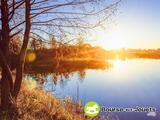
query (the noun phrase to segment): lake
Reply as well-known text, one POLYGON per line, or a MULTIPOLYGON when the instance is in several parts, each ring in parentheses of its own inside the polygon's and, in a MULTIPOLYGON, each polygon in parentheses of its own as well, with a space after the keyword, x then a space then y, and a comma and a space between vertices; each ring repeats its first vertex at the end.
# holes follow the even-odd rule
MULTIPOLYGON (((89 69, 81 70, 69 73, 65 75, 65 73, 62 75, 56 75, 53 73, 49 73, 42 76, 44 80, 42 86, 45 90, 50 91, 59 98, 63 98, 67 96, 71 97, 74 101, 78 100, 82 101, 83 105, 90 101, 95 101, 102 106, 111 107, 135 108, 138 106, 141 107, 153 107, 157 109, 156 114, 152 114, 150 115, 146 112, 124 112, 120 113, 116 112, 106 113, 102 112, 101 114, 110 116, 112 119, 127 120, 160 120, 160 111, 159 113, 160 107, 160 60, 148 59, 132 59, 128 60, 110 60, 108 61, 114 65, 106 69, 99 69, 97 70, 93 69, 89 69)), ((26 74, 26 77, 36 77, 32 74, 26 74)))

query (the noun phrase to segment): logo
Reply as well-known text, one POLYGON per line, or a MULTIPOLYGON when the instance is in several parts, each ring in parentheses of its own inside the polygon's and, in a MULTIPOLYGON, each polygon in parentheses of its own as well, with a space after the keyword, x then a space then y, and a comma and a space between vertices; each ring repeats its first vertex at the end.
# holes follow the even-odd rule
POLYGON ((84 109, 85 115, 92 117, 94 117, 98 115, 100 111, 100 107, 98 103, 94 101, 89 101, 91 102, 86 103, 84 109))

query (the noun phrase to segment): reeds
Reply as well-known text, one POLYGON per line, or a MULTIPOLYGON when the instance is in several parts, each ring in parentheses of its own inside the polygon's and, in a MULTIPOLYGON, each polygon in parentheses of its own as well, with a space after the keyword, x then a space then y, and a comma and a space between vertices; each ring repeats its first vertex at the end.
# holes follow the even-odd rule
POLYGON ((61 100, 55 97, 49 92, 47 92, 41 89, 36 87, 34 81, 32 85, 31 83, 33 82, 27 80, 23 82, 22 88, 18 97, 17 103, 18 111, 18 119, 21 120, 84 120, 85 118, 82 111, 83 111, 80 103, 73 103, 72 99, 70 98, 66 98, 63 100, 61 100))

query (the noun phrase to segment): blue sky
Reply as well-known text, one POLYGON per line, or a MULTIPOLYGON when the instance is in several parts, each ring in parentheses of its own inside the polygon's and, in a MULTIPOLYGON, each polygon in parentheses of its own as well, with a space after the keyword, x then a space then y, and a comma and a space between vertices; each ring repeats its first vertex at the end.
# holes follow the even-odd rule
POLYGON ((113 25, 109 28, 109 30, 99 32, 99 34, 96 39, 97 39, 96 44, 98 44, 103 47, 107 49, 118 48, 123 48, 121 47, 128 48, 140 48, 144 49, 151 48, 157 49, 155 48, 160 48, 160 0, 122 0, 122 2, 118 9, 119 9, 119 11, 118 15, 114 17, 113 25))

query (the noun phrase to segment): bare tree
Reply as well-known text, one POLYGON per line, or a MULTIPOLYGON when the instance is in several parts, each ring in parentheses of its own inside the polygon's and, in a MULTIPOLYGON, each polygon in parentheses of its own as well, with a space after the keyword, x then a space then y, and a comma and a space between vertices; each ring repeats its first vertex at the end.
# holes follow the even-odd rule
POLYGON ((1 31, 0 51, 0 56, 2 59, 2 70, 1 89, 1 110, 5 110, 5 111, 13 108, 14 107, 16 98, 20 89, 20 85, 22 80, 23 67, 24 65, 25 55, 29 39, 30 29, 31 25, 30 14, 31 7, 30 2, 29 0, 18 1, 12 0, 14 1, 8 0, 1 0, 1 7, 0 5, 1 11, 1 31), (22 30, 19 30, 14 33, 12 33, 16 30, 13 30, 12 26, 13 22, 10 21, 12 21, 15 14, 15 10, 19 8, 20 6, 24 4, 25 2, 24 12, 25 10, 25 25, 24 32, 23 43, 19 54, 18 63, 16 67, 16 78, 13 82, 12 73, 12 72, 10 68, 10 55, 9 46, 12 38, 20 32, 22 30))
POLYGON ((118 4, 119 4, 120 0, 113 2, 108 2, 108 0, 1 0, 0 5, 0 56, 2 64, 1 66, 2 68, 1 93, 1 110, 8 110, 15 105, 16 99, 20 90, 23 74, 26 52, 27 48, 30 38, 36 37, 40 39, 45 42, 50 42, 49 39, 52 35, 60 44, 65 44, 72 41, 77 34, 81 33, 85 33, 88 31, 100 26, 110 18, 115 12, 118 4), (12 77, 12 71, 10 65, 11 58, 10 53, 10 48, 9 46, 11 41, 18 33, 20 37, 22 44, 20 48, 20 52, 16 56, 18 60, 16 67, 16 76, 15 81, 12 77))

